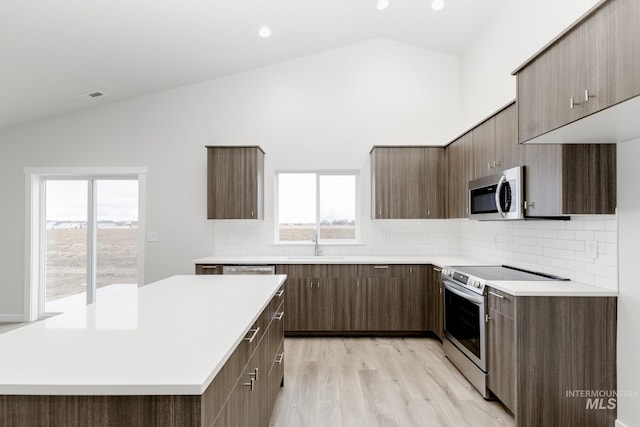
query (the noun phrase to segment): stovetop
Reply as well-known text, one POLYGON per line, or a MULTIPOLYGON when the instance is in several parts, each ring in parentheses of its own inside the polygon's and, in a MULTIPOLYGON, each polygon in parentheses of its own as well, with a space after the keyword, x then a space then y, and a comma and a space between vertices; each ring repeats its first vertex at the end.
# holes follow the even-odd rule
POLYGON ((539 281, 562 280, 569 280, 567 279, 542 273, 529 271, 506 265, 493 265, 489 266, 453 266, 443 268, 442 274, 462 286, 477 293, 484 293, 484 289, 487 281, 539 281))

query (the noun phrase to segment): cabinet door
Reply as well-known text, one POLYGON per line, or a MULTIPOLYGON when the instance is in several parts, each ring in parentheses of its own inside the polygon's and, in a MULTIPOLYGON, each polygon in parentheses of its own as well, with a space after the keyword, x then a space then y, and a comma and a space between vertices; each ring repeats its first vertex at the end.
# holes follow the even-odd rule
POLYGON ((522 163, 525 167, 525 200, 527 204, 526 216, 554 216, 561 215, 562 209, 562 146, 546 144, 537 145, 529 144, 521 148, 522 163))
MULTIPOLYGON (((437 199, 442 190, 432 189, 444 184, 443 179, 437 180, 428 176, 433 173, 435 160, 429 157, 429 166, 426 159, 426 147, 375 147, 372 154, 372 218, 378 219, 429 218, 429 209, 426 201, 431 197, 437 199)), ((433 203, 434 209, 437 210, 441 204, 433 203)), ((433 148, 438 151, 443 148, 433 148)))
POLYGON ((608 86, 607 90, 612 93, 612 103, 620 102, 640 94, 640 39, 637 35, 637 30, 640 26, 640 3, 636 0, 618 0, 607 3, 602 7, 613 22, 607 29, 612 32, 611 40, 605 58, 610 67, 608 86))
POLYGON ((513 297, 503 293, 490 289, 488 300, 488 309, 490 321, 487 326, 488 337, 487 341, 489 358, 488 375, 488 387, 502 402, 506 407, 515 413, 516 389, 516 358, 515 335, 515 321, 513 317, 513 297))
POLYGON ((464 218, 468 216, 468 182, 471 178, 472 174, 472 135, 470 131, 455 141, 446 148, 447 154, 447 218, 464 218))
POLYGON ((208 195, 208 219, 261 219, 263 215, 263 176, 264 154, 259 147, 207 147, 208 157, 208 177, 207 181, 208 195))
POLYGON ((428 299, 429 329, 434 332, 435 335, 442 340, 443 336, 443 299, 441 288, 441 268, 433 266, 426 267, 429 274, 428 291, 428 299))
POLYGON ((446 179, 445 164, 446 159, 444 149, 439 147, 426 147, 424 150, 424 161, 423 174, 426 179, 424 186, 424 192, 422 197, 425 197, 426 218, 445 218, 446 214, 445 193, 444 195, 446 179))
POLYGON ((494 164, 495 158, 495 140, 496 136, 495 121, 495 117, 492 117, 472 130, 473 148, 473 180, 496 173, 494 164))
POLYGON ((404 291, 401 295, 404 299, 404 315, 402 319, 402 330, 411 331, 425 331, 429 330, 428 324, 429 318, 427 300, 428 300, 429 278, 429 270, 420 265, 409 265, 408 268, 409 275, 404 277, 404 291))
POLYGON ((356 320, 358 317, 358 311, 361 310, 359 295, 360 287, 357 275, 357 267, 354 265, 328 265, 327 269, 326 285, 320 290, 327 295, 321 298, 329 305, 328 318, 326 318, 323 330, 332 331, 348 331, 355 330, 356 320))
POLYGON ((517 140, 517 112, 516 105, 514 104, 502 111, 495 116, 495 150, 496 172, 514 167, 519 166, 519 154, 520 146, 517 140))
POLYGON ((563 213, 570 214, 615 214, 616 202, 616 144, 567 144, 562 147, 562 159, 563 183, 562 187, 563 205, 563 213))
POLYGON ((544 52, 524 68, 517 73, 518 142, 523 142, 561 126, 573 120, 575 111, 570 108, 570 97, 577 96, 572 88, 575 75, 571 75, 571 68, 578 66, 577 50, 571 46, 574 40, 565 41, 561 40, 557 46, 553 46, 544 52), (567 50, 563 49, 562 44, 567 44, 567 50))

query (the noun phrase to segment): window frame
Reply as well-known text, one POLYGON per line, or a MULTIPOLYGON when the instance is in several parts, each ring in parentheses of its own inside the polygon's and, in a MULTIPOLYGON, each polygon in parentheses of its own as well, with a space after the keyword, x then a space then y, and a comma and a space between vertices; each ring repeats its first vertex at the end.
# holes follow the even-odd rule
POLYGON ((27 222, 25 229, 25 304, 24 321, 33 321, 43 317, 47 317, 47 313, 43 312, 44 303, 40 297, 40 292, 44 279, 44 265, 46 261, 41 249, 45 243, 44 235, 46 230, 44 223, 45 193, 45 180, 93 180, 134 179, 138 181, 138 286, 142 286, 144 282, 145 248, 146 186, 147 167, 25 167, 23 171, 25 175, 25 215, 27 222))
POLYGON ((280 240, 279 225, 279 218, 280 214, 279 209, 280 174, 316 174, 316 195, 315 230, 319 230, 320 224, 320 176, 342 176, 347 175, 355 177, 355 239, 322 239, 318 232, 318 245, 361 245, 361 190, 360 171, 356 169, 284 169, 275 171, 274 182, 274 245, 281 245, 306 246, 315 245, 314 240, 296 241, 287 241, 280 240))

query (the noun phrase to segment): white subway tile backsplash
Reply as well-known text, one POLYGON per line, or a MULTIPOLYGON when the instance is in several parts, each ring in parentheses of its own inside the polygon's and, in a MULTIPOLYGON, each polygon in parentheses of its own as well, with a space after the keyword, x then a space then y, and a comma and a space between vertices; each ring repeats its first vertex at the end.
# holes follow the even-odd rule
MULTIPOLYGON (((361 245, 320 245, 326 255, 461 255, 558 275, 589 284, 617 289, 618 272, 617 219, 615 215, 583 216, 573 217, 570 221, 522 221, 482 222, 463 219, 441 220, 372 220, 366 216, 361 219, 361 245), (596 241, 598 246, 597 258, 588 257, 585 251, 585 242, 596 241)), ((312 255, 314 245, 274 245, 274 218, 267 218, 261 221, 216 221, 214 228, 214 246, 216 255, 257 255, 264 254, 287 255, 312 255)))

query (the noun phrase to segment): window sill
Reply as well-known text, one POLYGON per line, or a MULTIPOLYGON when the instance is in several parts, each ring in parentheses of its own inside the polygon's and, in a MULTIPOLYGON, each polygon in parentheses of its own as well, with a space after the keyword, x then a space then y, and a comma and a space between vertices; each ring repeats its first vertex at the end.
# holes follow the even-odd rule
MULTIPOLYGON (((358 241, 330 242, 326 242, 320 241, 317 245, 321 247, 338 246, 364 246, 364 243, 358 241)), ((296 246, 311 247, 315 246, 315 243, 311 242, 274 242, 271 246, 296 246)))

